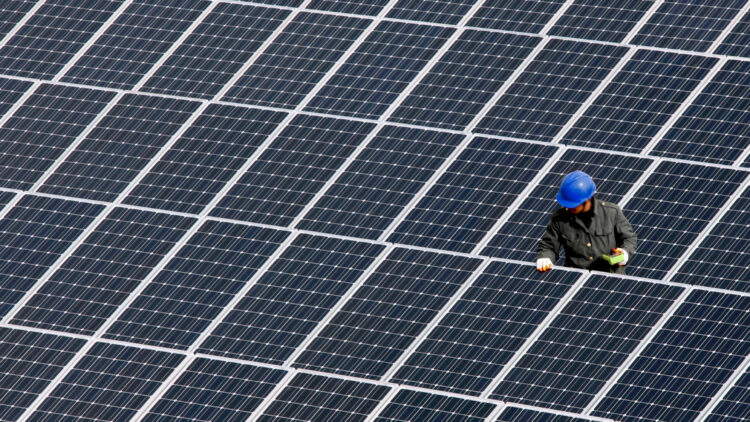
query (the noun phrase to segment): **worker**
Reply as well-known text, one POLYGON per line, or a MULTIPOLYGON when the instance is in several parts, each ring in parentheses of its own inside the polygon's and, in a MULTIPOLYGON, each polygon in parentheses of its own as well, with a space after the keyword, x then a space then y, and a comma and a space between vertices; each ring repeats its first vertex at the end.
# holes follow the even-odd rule
POLYGON ((596 188, 595 183, 589 175, 581 171, 574 171, 566 176, 562 182, 557 195, 557 202, 563 207, 554 212, 538 245, 536 257, 537 271, 544 272, 550 270, 559 257, 560 246, 564 248, 566 259, 565 266, 600 271, 624 274, 626 265, 636 250, 636 236, 631 225, 625 217, 620 207, 614 203, 602 201, 595 198, 596 188), (611 265, 610 261, 615 261, 622 260, 611 265), (606 259, 602 255, 609 255, 606 259))

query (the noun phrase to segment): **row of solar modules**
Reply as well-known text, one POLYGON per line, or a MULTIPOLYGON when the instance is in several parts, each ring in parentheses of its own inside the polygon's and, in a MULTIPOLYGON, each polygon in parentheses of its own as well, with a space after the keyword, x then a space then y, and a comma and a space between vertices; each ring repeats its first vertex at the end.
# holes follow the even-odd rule
MULTIPOLYGON (((747 156, 750 62, 736 59, 720 61, 719 57, 643 49, 619 45, 468 28, 443 26, 241 4, 203 1, 154 2, 90 1, 47 1, 14 33, 7 33, 36 2, 15 1, 6 6, 6 21, 0 35, 9 34, 0 52, 0 74, 199 98, 372 119, 385 118, 390 121, 525 139, 547 141, 749 167, 747 156), (652 145, 648 144, 706 76, 711 79, 677 122, 652 145), (432 59, 429 70, 394 110, 388 109, 432 59), (494 95, 511 78, 516 78, 498 99, 494 95), (119 13, 113 23, 103 26, 117 9, 119 13), (237 72, 242 75, 226 88, 237 72), (323 80, 329 70, 335 74, 323 80)), ((664 2, 660 8, 680 10, 653 13, 654 25, 644 25, 641 45, 676 47, 669 43, 710 40, 737 14, 744 1, 664 2), (679 20, 680 26, 671 26, 671 19, 679 20)), ((524 13, 526 1, 490 3, 476 10, 474 21, 506 21, 518 25, 530 18, 538 30, 564 1, 558 0, 524 13)), ((642 1, 625 9, 576 3, 567 10, 587 23, 615 26, 616 33, 625 33, 654 2, 642 1)), ((716 53, 748 56, 750 12, 721 45, 716 53)), ((375 14, 386 2, 313 1, 310 8, 375 14)), ((423 18, 443 15, 418 2, 402 1, 390 10, 393 17, 423 18)), ((474 1, 461 6, 459 2, 426 2, 437 8, 446 8, 448 16, 460 16, 474 1)))
MULTIPOLYGON (((124 204, 190 214, 207 212, 216 217, 493 257, 530 261, 554 205, 555 191, 564 174, 577 169, 588 172, 598 183, 598 198, 621 204, 639 236, 639 249, 629 268, 631 275, 662 279, 673 269, 680 269, 673 281, 750 292, 750 274, 746 266, 750 193, 747 170, 609 153, 571 147, 467 136, 461 134, 300 114, 290 117, 286 113, 229 105, 201 104, 187 100, 135 94, 126 94, 41 83, 0 127, 0 187, 107 202, 118 200, 124 204), (699 240, 701 245, 694 251, 689 247, 699 240)), ((29 89, 30 82, 0 78, 3 113, 29 89)))
MULTIPOLYGON (((128 396, 140 404, 185 356, 178 353, 140 351, 132 347, 95 344, 97 338, 141 344, 274 365, 280 370, 246 369, 281 378, 284 368, 293 367, 489 398, 617 419, 631 417, 653 420, 693 420, 732 377, 742 376, 714 411, 738 421, 750 411, 750 375, 745 357, 750 344, 745 328, 750 324, 750 296, 564 270, 538 274, 532 266, 318 235, 134 209, 93 204, 25 194, 0 222, 0 242, 4 251, 1 320, 5 327, 30 327, 88 336, 90 349, 39 408, 41 412, 86 416, 91 412, 129 412, 141 405, 123 406, 128 396), (148 374, 127 384, 100 374, 112 370, 121 375, 148 374), (128 386, 122 393, 86 395, 109 385, 128 386), (163 368, 143 369, 149 363, 163 368)), ((18 358, 6 345, 7 365, 0 365, 0 384, 11 392, 0 395, 0 409, 10 415, 22 411, 65 364, 55 359, 69 360, 85 341, 58 337, 59 350, 50 346, 31 363, 18 358), (48 366, 54 367, 47 378, 31 381, 48 366)), ((193 365, 215 368, 215 383, 188 371, 173 389, 179 394, 180 382, 254 390, 227 380, 215 366, 229 365, 235 374, 238 366, 198 359, 193 365)), ((34 343, 57 344, 41 334, 22 333, 8 329, 2 344, 30 342, 18 350, 22 357, 34 343)), ((369 398, 379 401, 388 389, 364 383, 369 398)), ((184 400, 165 400, 172 412, 188 411, 184 400)), ((309 391, 297 400, 326 403, 309 391)), ((225 398, 209 394, 189 396, 224 402, 225 398)), ((280 405, 280 412, 297 412, 294 405, 280 405)), ((256 378, 236 375, 248 383, 260 382, 256 378)), ((243 395, 239 403, 258 405, 243 395)), ((326 391, 320 379, 314 388, 326 391)), ((474 402, 471 409, 487 409, 474 402)))

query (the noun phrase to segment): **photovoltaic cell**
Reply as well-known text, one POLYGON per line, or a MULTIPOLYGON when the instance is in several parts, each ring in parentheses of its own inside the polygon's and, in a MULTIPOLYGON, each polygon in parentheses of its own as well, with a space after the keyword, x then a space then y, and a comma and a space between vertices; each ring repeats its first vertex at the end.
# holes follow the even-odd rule
POLYGON ((0 73, 33 78, 50 79, 66 64, 123 2, 122 0, 51 0, 46 2, 0 50, 0 73))
POLYGON ((701 0, 666 0, 652 15, 640 31, 631 42, 638 45, 644 45, 657 47, 698 51, 706 51, 723 30, 735 16, 745 3, 745 0, 715 0, 707 3, 701 0))
POLYGON ((277 383, 281 381, 285 374, 283 370, 266 368, 236 363, 215 361, 198 357, 180 376, 143 420, 156 422, 179 421, 215 421, 236 422, 248 420, 252 413, 271 392, 277 383))
POLYGON ((211 104, 206 109, 186 131, 125 199, 123 203, 188 213, 200 213, 285 117, 285 113, 223 105, 211 104))
POLYGON ((727 169, 664 161, 660 164, 627 203, 623 210, 638 236, 638 250, 628 266, 628 274, 632 275, 659 279, 663 278, 745 178, 748 173, 727 169))
POLYGON ((404 389, 399 391, 396 395, 375 420, 377 422, 439 421, 444 422, 483 422, 495 408, 494 404, 475 401, 404 389))
POLYGON ((636 0, 625 3, 611 2, 599 0, 576 0, 562 15, 549 32, 550 35, 613 42, 622 42, 634 26, 638 23, 645 13, 653 4, 655 0, 636 0))
POLYGON ((541 38, 512 34, 505 34, 486 31, 466 30, 448 50, 414 90, 402 103, 389 119, 391 121, 426 125, 450 129, 462 130, 469 124, 524 59, 539 42, 541 38))
POLYGON ((30 189, 33 185, 98 114, 113 97, 114 93, 88 89, 47 84, 42 84, 0 129, 0 186, 13 189, 30 189))
POLYGON ((638 153, 643 149, 696 87, 716 62, 715 58, 649 50, 639 50, 610 83, 564 137, 562 143, 638 153))
POLYGON ((336 12, 363 15, 377 15, 389 1, 389 0, 312 0, 307 7, 310 9, 316 9, 336 12))
POLYGON ((750 298, 715 292, 694 290, 662 329, 630 366, 594 411, 594 415, 624 420, 693 420, 708 403, 742 362, 750 349, 750 340, 747 335, 750 324, 750 298))
POLYGON ((223 198, 211 212, 213 216, 244 220, 253 222, 283 226, 289 225, 340 167, 374 128, 375 124, 306 115, 297 115, 223 198))
POLYGON ((30 420, 50 420, 54 419, 79 420, 129 420, 150 397, 167 377, 182 360, 185 356, 165 352, 139 349, 120 345, 97 343, 87 353, 31 416, 30 420))
POLYGON ((481 6, 467 25, 485 28, 522 32, 539 33, 546 24, 563 4, 565 0, 490 0, 481 6))
POLYGON ((750 57, 750 12, 747 12, 738 24, 733 28, 715 51, 716 54, 735 56, 750 57))
POLYGON ((705 420, 708 422, 741 422, 745 421, 750 413, 750 372, 746 371, 738 380, 734 386, 729 391, 725 397, 720 401, 716 407, 705 420))
POLYGON ((750 62, 730 60, 713 79, 663 138, 652 150, 652 154, 669 157, 731 165, 750 144, 750 62))
POLYGON ((143 90, 168 94, 190 96, 209 99, 215 95, 253 54, 291 12, 284 10, 237 4, 219 3, 215 8, 175 52, 166 61, 144 85, 143 90))
POLYGON ((39 189, 39 192, 112 202, 129 183, 190 116, 199 104, 184 100, 127 94, 97 125, 45 182, 39 189))
POLYGON ((750 274, 747 263, 750 258, 750 250, 746 247, 750 234, 750 188, 747 188, 742 194, 680 268, 674 277, 675 281, 704 286, 750 292, 750 274))
POLYGON ((547 275, 540 274, 532 266, 498 262, 493 262, 443 318, 394 376, 391 381, 397 383, 475 395, 481 394, 510 359, 581 275, 577 272, 555 271, 547 275))
POLYGON ((12 107, 16 101, 20 99, 25 92, 30 88, 32 84, 31 82, 12 79, 0 78, 0 114, 4 115, 12 107))
POLYGON ((85 340, 5 328, 0 328, 0 343, 2 344, 0 358, 0 414, 0 418, 4 421, 13 421, 17 420, 84 344, 85 340))
POLYGON ((158 5, 151 1, 138 0, 133 2, 86 52, 66 74, 61 81, 124 89, 129 89, 136 85, 149 70, 210 3, 206 1, 192 0, 174 0, 160 1, 158 5))
POLYGON ((373 139, 307 214, 297 227, 303 229, 373 239, 377 238, 389 225, 462 140, 463 135, 442 133, 426 130, 386 126, 373 139))
POLYGON ((5 37, 12 29, 16 25, 37 2, 34 0, 5 0, 1 6, 0 4, 0 38, 5 37))
POLYGON ((289 384, 263 414, 257 420, 261 422, 290 421, 306 420, 311 421, 333 421, 342 420, 355 422, 364 421, 388 392, 389 387, 380 385, 374 385, 362 382, 338 379, 303 373, 299 373, 291 380, 289 384))
POLYGON ((556 151, 556 147, 484 138, 474 139, 387 240, 392 242, 462 252, 471 252, 515 199, 556 151))
POLYGON ((567 174, 576 170, 584 171, 594 179, 597 187, 596 199, 617 203, 623 198, 651 163, 651 159, 607 154, 606 153, 569 149, 557 161, 522 203, 519 207, 500 228, 481 254, 490 256, 527 261, 535 260, 536 247, 550 219, 551 214, 560 206, 555 199, 562 180, 567 174))
POLYGON ((400 0, 391 10, 386 17, 390 18, 412 20, 454 25, 459 23, 462 18, 468 13, 472 6, 478 0, 429 0, 425 1, 411 0, 400 0))
MULTIPOLYGON (((103 209, 103 206, 58 199, 24 196, 0 221, 0 248, 3 252, 0 261, 0 317, 4 316, 43 275, 67 249, 103 209)), ((14 195, 0 191, 0 205, 5 206, 14 195)))
POLYGON ((327 15, 301 12, 281 33, 228 92, 224 97, 225 100, 263 106, 295 108, 324 76, 327 72, 370 24, 370 20, 346 16, 327 15))
POLYGON ((507 407, 499 417, 496 422, 516 422, 520 421, 527 422, 590 422, 592 419, 547 413, 537 410, 525 409, 514 407, 507 407))
POLYGON ((481 260, 414 250, 395 249, 364 283, 293 364, 295 366, 374 379, 382 377, 479 265, 481 260))
POLYGON ((185 350, 190 346, 276 249, 287 236, 287 232, 208 220, 187 243, 113 324, 103 337, 185 350))
POLYGON ((115 208, 98 226, 14 317, 12 322, 23 325, 90 335, 94 333, 159 262, 162 258, 187 230, 195 220, 183 217, 173 216, 144 211, 115 208))
POLYGON ((474 132, 545 141, 551 141, 557 133, 586 100, 628 50, 624 47, 566 40, 552 39, 535 58, 480 122, 474 132))
POLYGON ((638 281, 594 275, 572 299, 495 390, 491 398, 573 412, 581 412, 595 396, 682 292, 683 288, 638 281))
POLYGON ((215 330, 200 348, 199 352, 282 365, 337 303, 383 250, 385 246, 302 234, 289 246, 215 330))
POLYGON ((366 118, 378 118, 392 103, 452 33, 454 29, 442 27, 398 22, 382 21, 370 34, 367 38, 311 101, 305 110, 332 114, 366 118))

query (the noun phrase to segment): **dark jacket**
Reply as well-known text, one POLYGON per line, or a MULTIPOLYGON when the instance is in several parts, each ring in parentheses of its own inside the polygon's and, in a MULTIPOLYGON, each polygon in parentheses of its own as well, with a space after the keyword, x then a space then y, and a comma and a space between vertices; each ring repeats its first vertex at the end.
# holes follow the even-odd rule
POLYGON ((592 209, 587 213, 575 215, 562 208, 554 212, 543 236, 538 244, 537 253, 537 259, 548 257, 554 263, 559 257, 560 246, 564 247, 566 258, 565 266, 608 272, 625 273, 624 266, 610 267, 608 263, 601 258, 602 254, 611 254, 612 248, 619 247, 627 251, 630 261, 636 249, 636 236, 631 225, 625 217, 620 207, 612 203, 592 199, 592 209))

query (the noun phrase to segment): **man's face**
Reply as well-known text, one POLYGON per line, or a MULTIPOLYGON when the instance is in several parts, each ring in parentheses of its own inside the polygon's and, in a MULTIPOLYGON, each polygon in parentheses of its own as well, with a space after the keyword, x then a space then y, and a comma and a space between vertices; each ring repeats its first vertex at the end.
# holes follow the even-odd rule
POLYGON ((587 201, 580 205, 574 208, 567 208, 568 212, 572 214, 577 214, 583 212, 589 211, 591 207, 591 202, 592 201, 588 200, 587 201))

